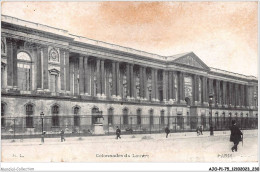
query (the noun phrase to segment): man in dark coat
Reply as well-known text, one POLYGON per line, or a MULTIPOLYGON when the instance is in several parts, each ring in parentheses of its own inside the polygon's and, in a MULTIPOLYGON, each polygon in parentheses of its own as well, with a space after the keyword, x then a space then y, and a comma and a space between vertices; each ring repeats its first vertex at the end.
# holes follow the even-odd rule
POLYGON ((121 131, 118 127, 117 125, 116 134, 116 139, 120 138, 121 140, 120 133, 121 135, 121 131))
POLYGON ((234 146, 231 148, 232 152, 237 151, 237 147, 239 143, 239 141, 240 141, 242 140, 241 135, 243 135, 243 134, 240 130, 236 125, 236 121, 234 119, 232 122, 232 126, 230 128, 231 132, 230 141, 234 143, 234 146))
POLYGON ((61 137, 61 142, 65 141, 64 135, 64 131, 62 129, 60 133, 61 137))
POLYGON ((168 127, 168 126, 165 128, 166 138, 168 138, 168 133, 169 135, 170 131, 168 127))

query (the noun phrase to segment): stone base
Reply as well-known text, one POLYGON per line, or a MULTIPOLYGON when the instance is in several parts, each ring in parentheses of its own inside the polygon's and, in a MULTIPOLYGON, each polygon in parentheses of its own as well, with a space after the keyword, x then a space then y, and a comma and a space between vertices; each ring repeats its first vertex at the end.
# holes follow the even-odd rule
POLYGON ((101 124, 94 124, 94 133, 92 134, 97 135, 101 135, 105 134, 103 127, 103 124, 99 123, 101 124))
POLYGON ((185 105, 186 105, 186 101, 182 100, 180 100, 180 104, 185 105))
POLYGON ((208 107, 209 105, 209 103, 207 102, 203 102, 203 106, 204 106, 208 107))

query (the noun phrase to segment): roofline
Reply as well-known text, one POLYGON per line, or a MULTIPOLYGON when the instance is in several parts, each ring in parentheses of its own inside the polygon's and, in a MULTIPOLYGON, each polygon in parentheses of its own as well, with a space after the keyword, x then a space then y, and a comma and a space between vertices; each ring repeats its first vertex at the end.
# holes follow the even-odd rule
MULTIPOLYGON (((42 32, 45 32, 62 36, 70 38, 73 43, 73 41, 75 42, 92 45, 93 46, 97 46, 102 48, 106 48, 114 50, 132 54, 146 57, 151 58, 155 60, 162 60, 166 62, 170 62, 182 57, 188 54, 192 53, 196 55, 193 51, 190 51, 185 53, 181 53, 174 55, 168 56, 164 56, 144 51, 118 45, 92 39, 82 36, 75 35, 70 33, 66 30, 46 25, 28 21, 14 17, 6 15, 2 15, 1 17, 1 21, 4 22, 28 28, 38 30, 42 32), (182 54, 184 55, 172 60, 168 59, 169 58, 180 55, 182 54), (19 21, 28 25, 22 25, 19 21), (43 30, 46 29, 48 30, 43 30), (114 49, 117 48, 119 49, 114 49)), ((249 76, 224 70, 211 67, 209 67, 209 72, 213 72, 226 75, 233 76, 249 80, 258 80, 256 76, 252 76, 252 75, 249 76), (213 71, 210 69, 216 70, 218 71, 213 71)), ((202 60, 200 60, 203 64, 207 66, 202 60)))

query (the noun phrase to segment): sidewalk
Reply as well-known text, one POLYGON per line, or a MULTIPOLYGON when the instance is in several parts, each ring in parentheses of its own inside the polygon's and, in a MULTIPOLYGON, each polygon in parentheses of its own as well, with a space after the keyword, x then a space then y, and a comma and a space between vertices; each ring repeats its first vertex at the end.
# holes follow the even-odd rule
MULTIPOLYGON (((198 137, 196 132, 174 133, 170 133, 167 140, 183 139, 194 138, 206 137, 213 138, 220 138, 221 136, 228 137, 230 136, 230 132, 229 130, 227 131, 214 131, 214 136, 210 136, 210 132, 208 131, 203 132, 203 135, 199 135, 198 137)), ((65 142, 61 143, 64 144, 83 143, 93 143, 117 141, 115 135, 112 135, 108 136, 96 136, 80 137, 67 137, 65 142)), ((152 139, 155 141, 166 140, 165 133, 160 133, 156 134, 147 134, 125 135, 121 135, 120 143, 121 142, 135 142, 139 141, 152 139), (146 136, 146 139, 142 139, 142 138, 146 136)), ((12 146, 17 145, 17 146, 22 145, 39 145, 41 142, 41 138, 32 138, 30 139, 16 139, 14 143, 12 139, 1 140, 2 144, 3 145, 8 145, 12 146)), ((50 145, 60 143, 60 138, 45 138, 45 142, 44 145, 50 145)), ((258 136, 258 130, 243 130, 244 136, 249 136, 251 135, 258 136)))

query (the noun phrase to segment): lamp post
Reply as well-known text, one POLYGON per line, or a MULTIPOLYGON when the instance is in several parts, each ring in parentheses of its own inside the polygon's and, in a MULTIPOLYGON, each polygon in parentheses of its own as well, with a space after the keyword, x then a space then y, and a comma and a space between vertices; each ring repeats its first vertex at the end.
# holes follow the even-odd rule
POLYGON ((40 113, 42 124, 42 134, 43 132, 43 125, 44 113, 42 112, 40 113))

